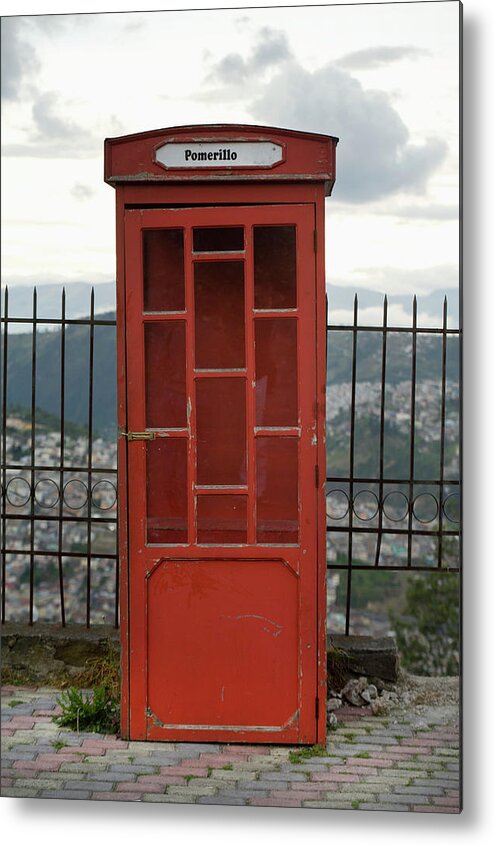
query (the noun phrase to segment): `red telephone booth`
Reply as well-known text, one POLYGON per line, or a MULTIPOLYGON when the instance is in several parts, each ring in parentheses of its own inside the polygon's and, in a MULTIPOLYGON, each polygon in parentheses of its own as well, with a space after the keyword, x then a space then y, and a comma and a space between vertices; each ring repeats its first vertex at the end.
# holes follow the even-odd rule
POLYGON ((336 138, 259 126, 218 125, 176 127, 105 140, 105 180, 116 188, 117 228, 117 294, 122 675, 122 731, 126 737, 151 740, 304 743, 324 742, 326 725, 325 470, 325 350, 326 342, 324 204, 334 182, 336 138))

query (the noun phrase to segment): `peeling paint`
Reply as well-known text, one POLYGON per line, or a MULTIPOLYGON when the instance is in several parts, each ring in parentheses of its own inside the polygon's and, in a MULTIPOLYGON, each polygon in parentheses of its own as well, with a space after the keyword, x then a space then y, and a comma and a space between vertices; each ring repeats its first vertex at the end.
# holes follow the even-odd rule
POLYGON ((261 615, 251 614, 242 614, 234 617, 230 616, 226 617, 228 618, 237 620, 251 618, 255 619, 259 619, 268 623, 279 630, 274 631, 264 626, 263 629, 274 637, 278 637, 283 630, 283 626, 261 615))
POLYGON ((291 727, 299 721, 300 711, 296 710, 292 715, 284 724, 280 725, 224 725, 220 724, 216 725, 196 724, 178 724, 174 723, 166 724, 160 722, 154 714, 152 716, 158 727, 166 729, 185 730, 222 731, 242 732, 247 731, 272 732, 281 732, 286 730, 291 727))
POLYGON ((146 716, 152 720, 153 724, 157 727, 162 728, 166 727, 166 726, 156 715, 149 706, 146 709, 146 716))

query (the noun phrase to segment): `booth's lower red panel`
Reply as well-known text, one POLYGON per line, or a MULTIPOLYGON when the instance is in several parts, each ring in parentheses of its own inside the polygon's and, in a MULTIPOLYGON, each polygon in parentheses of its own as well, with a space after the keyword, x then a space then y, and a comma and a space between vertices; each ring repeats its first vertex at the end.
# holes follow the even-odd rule
POLYGON ((151 739, 194 739, 200 735, 206 740, 255 741, 300 742, 299 722, 301 699, 301 688, 298 621, 299 581, 297 573, 283 560, 230 560, 172 560, 159 562, 147 578, 147 736, 151 739))

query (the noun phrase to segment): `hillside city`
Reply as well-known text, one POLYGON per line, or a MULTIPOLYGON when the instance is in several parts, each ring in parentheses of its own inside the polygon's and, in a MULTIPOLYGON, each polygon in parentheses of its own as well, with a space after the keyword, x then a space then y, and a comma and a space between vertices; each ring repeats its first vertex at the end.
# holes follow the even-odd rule
MULTIPOLYGON (((12 411, 7 418, 6 441, 6 462, 17 468, 6 470, 6 511, 4 521, 6 556, 6 621, 28 621, 29 613, 31 549, 47 553, 34 556, 34 620, 60 622, 60 577, 58 559, 51 553, 61 548, 66 623, 86 623, 88 523, 77 519, 88 517, 88 441, 85 432, 65 437, 63 479, 60 472, 60 433, 40 425, 35 432, 35 466, 48 467, 31 473, 31 423, 12 411), (32 507, 36 518, 32 538, 29 518, 32 507), (31 503, 31 483, 35 490, 35 503, 31 503)), ((91 458, 91 583, 91 624, 115 623, 116 561, 117 544, 116 529, 116 439, 107 436, 93 439, 91 458)), ((347 573, 345 567, 348 554, 348 530, 349 518, 348 509, 349 482, 332 481, 327 484, 328 546, 328 628, 334 633, 344 630, 347 573)), ((439 479, 441 385, 435 379, 417 383, 415 418, 417 479, 439 479), (419 457, 428 454, 425 467, 420 465, 419 457)), ((375 478, 379 468, 379 421, 381 410, 380 383, 359 381, 355 398, 355 476, 375 478)), ((386 386, 385 478, 408 478, 410 439, 410 381, 386 386)), ((385 498, 383 528, 406 529, 408 525, 407 502, 409 484, 384 484, 354 483, 353 527, 375 528, 379 525, 378 496, 385 498)), ((328 388, 328 477, 346 477, 349 470, 351 384, 342 382, 328 388)), ((352 610, 352 633, 389 634, 387 599, 403 592, 404 579, 393 575, 393 590, 383 590, 383 600, 361 601, 352 610)), ((444 479, 459 479, 459 383, 448 381, 446 395, 444 479)), ((439 485, 421 485, 419 480, 413 487, 415 527, 437 529, 439 485)), ((407 564, 407 536, 383 535, 379 560, 380 568, 407 564)), ((352 532, 352 561, 373 567, 376 554, 376 533, 352 532)), ((437 539, 425 536, 412 539, 412 562, 433 566, 437 561, 437 539)), ((456 485, 445 485, 443 528, 457 531, 459 507, 456 485)), ((448 548, 452 565, 457 565, 456 537, 448 548)), ((352 572, 352 592, 358 589, 361 572, 352 572)), ((388 577, 393 573, 372 573, 376 580, 388 577)))

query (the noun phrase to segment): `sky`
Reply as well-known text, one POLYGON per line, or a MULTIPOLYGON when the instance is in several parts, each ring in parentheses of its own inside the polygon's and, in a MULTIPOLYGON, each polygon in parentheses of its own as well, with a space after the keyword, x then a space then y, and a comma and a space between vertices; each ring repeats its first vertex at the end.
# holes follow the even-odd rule
POLYGON ((115 277, 114 190, 103 182, 103 138, 181 124, 238 122, 277 126, 338 136, 336 185, 326 205, 327 283, 334 295, 333 320, 348 319, 354 290, 360 291, 362 322, 379 320, 383 293, 391 298, 390 322, 409 322, 411 296, 418 294, 421 324, 438 325, 444 293, 453 304, 457 301, 459 278, 459 4, 454 0, 420 2, 151 12, 143 11, 114 13, 5 16, 2 21, 2 282, 12 288, 35 283, 113 282, 115 277))

